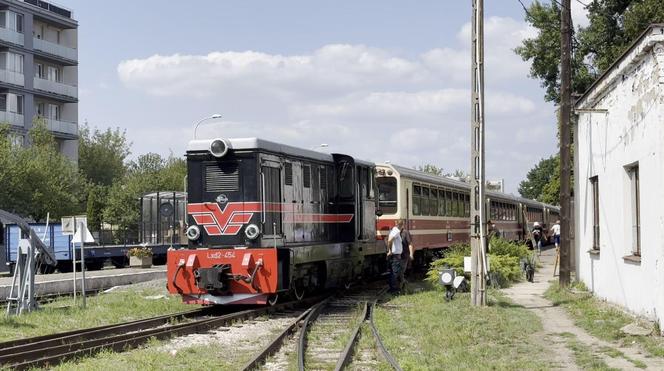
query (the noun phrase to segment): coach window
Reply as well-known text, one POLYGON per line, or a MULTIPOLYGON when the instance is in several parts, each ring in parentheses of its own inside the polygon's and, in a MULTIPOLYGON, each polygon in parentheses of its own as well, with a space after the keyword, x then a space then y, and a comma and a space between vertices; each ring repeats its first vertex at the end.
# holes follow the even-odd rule
POLYGON ((378 185, 379 195, 379 209, 385 214, 395 214, 397 210, 397 182, 396 178, 390 177, 380 177, 376 179, 378 185))
POLYGON ((422 187, 422 192, 421 205, 420 212, 421 210, 421 215, 429 215, 429 207, 430 201, 429 197, 430 195, 429 188, 425 187, 422 187))
POLYGON ((440 216, 445 216, 445 192, 443 189, 439 189, 441 190, 438 190, 438 210, 437 215, 440 216))
POLYGON ((311 186, 311 169, 310 165, 303 165, 302 169, 303 173, 303 184, 304 188, 310 188, 311 186))
POLYGON ((421 187, 414 184, 413 189, 413 204, 412 208, 414 216, 415 215, 420 215, 421 213, 421 207, 420 209, 421 203, 421 187))
POLYGON ((429 215, 436 216, 437 216, 438 212, 438 190, 432 188, 430 191, 430 196, 429 215))
POLYGON ((367 173, 368 179, 367 178, 368 189, 368 193, 367 195, 368 199, 372 199, 373 200, 375 196, 374 194, 374 190, 375 184, 374 186, 375 173, 375 169, 371 168, 372 169, 369 169, 367 173))
POLYGON ((470 196, 469 194, 465 194, 464 197, 464 211, 465 211, 464 215, 465 217, 469 217, 470 215, 470 196))

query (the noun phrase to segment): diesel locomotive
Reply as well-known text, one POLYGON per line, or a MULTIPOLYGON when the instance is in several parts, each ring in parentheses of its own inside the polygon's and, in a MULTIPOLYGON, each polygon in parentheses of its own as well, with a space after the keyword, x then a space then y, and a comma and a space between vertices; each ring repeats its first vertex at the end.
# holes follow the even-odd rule
MULTIPOLYGON (((226 139, 191 140, 187 150, 187 236, 189 244, 187 249, 171 250, 167 252, 168 292, 182 295, 184 302, 206 304, 273 304, 284 294, 300 299, 307 291, 323 288, 345 286, 359 278, 375 275, 385 270, 385 235, 396 219, 405 219, 414 239, 416 264, 424 264, 433 254, 455 242, 469 241, 469 188, 467 184, 393 165, 378 165, 341 154, 329 154, 294 147, 256 138, 226 139)), ((491 214, 510 236, 523 237, 528 227, 528 211, 540 222, 555 215, 558 210, 552 206, 499 193, 488 193, 487 201, 491 214)))

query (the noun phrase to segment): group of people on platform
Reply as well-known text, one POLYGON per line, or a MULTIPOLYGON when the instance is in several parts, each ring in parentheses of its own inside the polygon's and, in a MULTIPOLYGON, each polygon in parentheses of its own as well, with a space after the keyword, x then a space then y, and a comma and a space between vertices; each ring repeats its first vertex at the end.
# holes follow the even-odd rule
MULTIPOLYGON (((412 237, 403 220, 399 219, 395 223, 394 227, 390 231, 387 238, 387 255, 389 275, 389 293, 398 293, 405 283, 405 273, 414 256, 414 247, 412 241, 412 237)), ((531 249, 537 248, 537 252, 541 251, 542 244, 546 237, 543 228, 539 222, 534 222, 531 232, 534 243, 529 244, 531 249)), ((557 220, 550 230, 557 251, 559 249, 560 241, 560 221, 557 220)), ((500 236, 500 233, 492 222, 488 221, 489 236, 500 236)))

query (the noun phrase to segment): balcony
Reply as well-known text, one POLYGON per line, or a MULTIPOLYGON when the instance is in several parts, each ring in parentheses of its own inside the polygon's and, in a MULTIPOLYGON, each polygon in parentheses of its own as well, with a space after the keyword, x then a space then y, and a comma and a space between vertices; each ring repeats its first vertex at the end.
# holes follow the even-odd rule
POLYGON ((21 86, 24 86, 24 75, 21 73, 16 72, 2 69, 0 69, 0 82, 21 86))
POLYGON ((77 98, 78 88, 75 86, 70 85, 50 80, 34 77, 34 88, 39 90, 56 94, 74 98, 77 98))
POLYGON ((78 135, 78 126, 76 122, 71 122, 65 121, 46 118, 45 120, 47 125, 47 128, 51 131, 61 133, 74 135, 78 135))
POLYGON ((77 49, 72 48, 62 45, 43 40, 44 39, 33 38, 33 48, 40 51, 69 60, 73 61, 77 61, 77 49))
POLYGON ((2 111, 0 111, 0 123, 7 124, 14 126, 24 127, 25 123, 24 119, 24 115, 10 112, 2 111))
POLYGON ((14 44, 23 46, 24 44, 24 34, 15 31, 7 28, 0 27, 0 40, 1 40, 14 44))

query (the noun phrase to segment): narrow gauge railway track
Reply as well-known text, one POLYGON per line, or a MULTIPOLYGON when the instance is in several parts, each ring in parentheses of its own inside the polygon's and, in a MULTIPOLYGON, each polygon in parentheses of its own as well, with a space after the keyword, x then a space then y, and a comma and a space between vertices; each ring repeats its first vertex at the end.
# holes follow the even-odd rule
POLYGON ((290 334, 296 331, 299 325, 299 334, 297 340, 297 354, 298 370, 305 371, 305 357, 307 361, 306 369, 330 369, 333 365, 335 370, 343 370, 350 362, 363 324, 367 320, 370 327, 378 349, 385 360, 396 370, 401 371, 401 368, 385 347, 373 321, 373 311, 375 303, 386 290, 367 290, 360 293, 346 295, 339 298, 329 298, 314 305, 300 315, 253 358, 244 366, 243 370, 250 370, 258 368, 272 354, 276 353, 290 334), (309 332, 314 323, 318 328, 318 332, 323 335, 312 339, 308 339, 309 332), (347 335, 350 328, 350 336, 347 335))
POLYGON ((205 332, 236 321, 249 319, 265 314, 286 311, 299 306, 309 305, 322 299, 318 297, 301 301, 278 304, 274 306, 240 310, 235 312, 219 314, 218 311, 229 310, 229 307, 219 308, 212 307, 113 325, 104 326, 0 343, 0 368, 9 368, 19 370, 32 368, 53 366, 67 360, 93 355, 102 350, 107 349, 119 352, 138 347, 153 338, 161 340, 173 337, 205 332))

